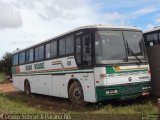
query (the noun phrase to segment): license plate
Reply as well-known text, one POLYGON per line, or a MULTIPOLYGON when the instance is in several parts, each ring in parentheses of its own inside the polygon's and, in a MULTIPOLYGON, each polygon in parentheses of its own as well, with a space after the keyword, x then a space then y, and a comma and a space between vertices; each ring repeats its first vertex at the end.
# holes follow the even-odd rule
POLYGON ((142 92, 142 96, 150 95, 149 94, 149 92, 142 92))

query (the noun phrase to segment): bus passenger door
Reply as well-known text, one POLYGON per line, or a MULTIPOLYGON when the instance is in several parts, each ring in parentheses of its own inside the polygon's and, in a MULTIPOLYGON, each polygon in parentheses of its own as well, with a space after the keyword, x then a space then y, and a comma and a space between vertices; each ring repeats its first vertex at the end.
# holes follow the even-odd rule
POLYGON ((76 37, 76 42, 75 46, 76 44, 75 50, 76 48, 75 52, 76 51, 75 53, 77 66, 81 68, 81 67, 86 68, 90 68, 92 64, 92 59, 91 55, 92 57, 91 53, 92 55, 91 48, 92 48, 91 43, 91 35, 89 34, 85 35, 76 37))
POLYGON ((83 35, 82 40, 82 46, 83 50, 82 54, 83 58, 82 59, 83 63, 83 67, 91 67, 92 63, 91 56, 91 35, 89 34, 85 35, 83 35))
POLYGON ((95 102, 96 100, 95 94, 94 79, 94 75, 92 65, 92 46, 91 42, 92 44, 91 34, 86 34, 82 36, 82 49, 83 47, 82 54, 82 63, 84 70, 86 70, 85 74, 84 72, 83 75, 83 83, 84 83, 83 87, 83 91, 85 91, 84 93, 84 97, 86 101, 95 102))

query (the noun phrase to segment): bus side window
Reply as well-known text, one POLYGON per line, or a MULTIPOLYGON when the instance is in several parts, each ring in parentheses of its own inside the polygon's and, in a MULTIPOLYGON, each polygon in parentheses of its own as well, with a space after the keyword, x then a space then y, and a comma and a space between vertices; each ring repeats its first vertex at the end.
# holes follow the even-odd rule
POLYGON ((65 38, 61 39, 59 41, 59 54, 60 56, 64 56, 66 53, 66 48, 65 44, 66 46, 66 42, 65 38))
POLYGON ((51 57, 53 58, 57 57, 57 41, 55 41, 51 43, 51 57))
POLYGON ((146 36, 146 37, 148 45, 148 46, 152 46, 157 44, 158 42, 158 33, 153 33, 146 36))
POLYGON ((29 52, 29 62, 33 62, 33 56, 34 58, 33 53, 33 49, 30 49, 29 52))
POLYGON ((35 48, 35 61, 42 60, 43 60, 44 56, 44 46, 42 45, 40 46, 35 48))
POLYGON ((73 54, 74 50, 74 36, 73 35, 71 36, 66 37, 66 54, 73 54))
POLYGON ((31 62, 33 62, 33 49, 29 49, 31 50, 26 51, 26 63, 31 62))
POLYGON ((78 65, 82 64, 81 63, 81 40, 78 36, 78 38, 76 38, 76 60, 78 65))
POLYGON ((46 44, 45 50, 46 48, 45 53, 46 51, 45 55, 45 58, 50 58, 51 56, 51 44, 49 42, 48 44, 46 44))
POLYGON ((18 54, 15 54, 13 57, 13 65, 17 65, 18 63, 18 54))
POLYGON ((83 64, 84 66, 88 66, 91 65, 91 35, 86 35, 84 36, 83 37, 83 64))
POLYGON ((21 52, 19 55, 19 63, 21 64, 25 63, 25 52, 21 52))

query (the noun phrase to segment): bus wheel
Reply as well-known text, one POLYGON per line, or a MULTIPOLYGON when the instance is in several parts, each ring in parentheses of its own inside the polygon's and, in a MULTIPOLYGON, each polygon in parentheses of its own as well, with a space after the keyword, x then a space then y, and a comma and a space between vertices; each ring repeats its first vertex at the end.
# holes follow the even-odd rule
POLYGON ((31 95, 31 93, 30 84, 28 80, 26 81, 25 82, 25 86, 24 84, 25 90, 25 94, 29 96, 31 95))
POLYGON ((80 105, 83 106, 87 104, 88 103, 84 101, 84 99, 83 90, 81 85, 78 81, 74 81, 76 82, 73 82, 69 88, 69 97, 71 102, 76 105, 80 105))

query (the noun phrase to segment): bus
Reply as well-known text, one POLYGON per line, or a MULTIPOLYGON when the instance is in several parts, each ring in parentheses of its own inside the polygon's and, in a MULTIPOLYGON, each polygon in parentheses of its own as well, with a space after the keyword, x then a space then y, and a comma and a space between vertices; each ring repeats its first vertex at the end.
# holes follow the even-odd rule
POLYGON ((86 105, 86 103, 95 103, 101 101, 112 99, 132 99, 141 96, 149 95, 151 87, 149 82, 151 81, 150 76, 149 66, 144 43, 142 31, 138 28, 125 26, 107 25, 103 25, 91 25, 80 27, 55 37, 49 39, 27 48, 21 50, 17 50, 13 52, 13 65, 12 69, 13 79, 13 83, 14 87, 25 92, 28 96, 32 93, 41 94, 65 98, 69 98, 72 103, 76 105, 86 105))
POLYGON ((160 54, 158 54, 160 51, 160 26, 156 26, 158 27, 154 27, 149 29, 145 31, 144 32, 144 40, 146 45, 148 58, 149 59, 150 69, 152 76, 151 75, 152 82, 151 80, 152 93, 153 95, 158 96, 160 95, 160 80, 159 82, 160 78, 160 74, 159 76, 160 70, 160 54))
POLYGON ((144 37, 145 43, 147 47, 156 45, 160 44, 160 26, 156 27, 155 27, 148 30, 144 31, 144 37))

